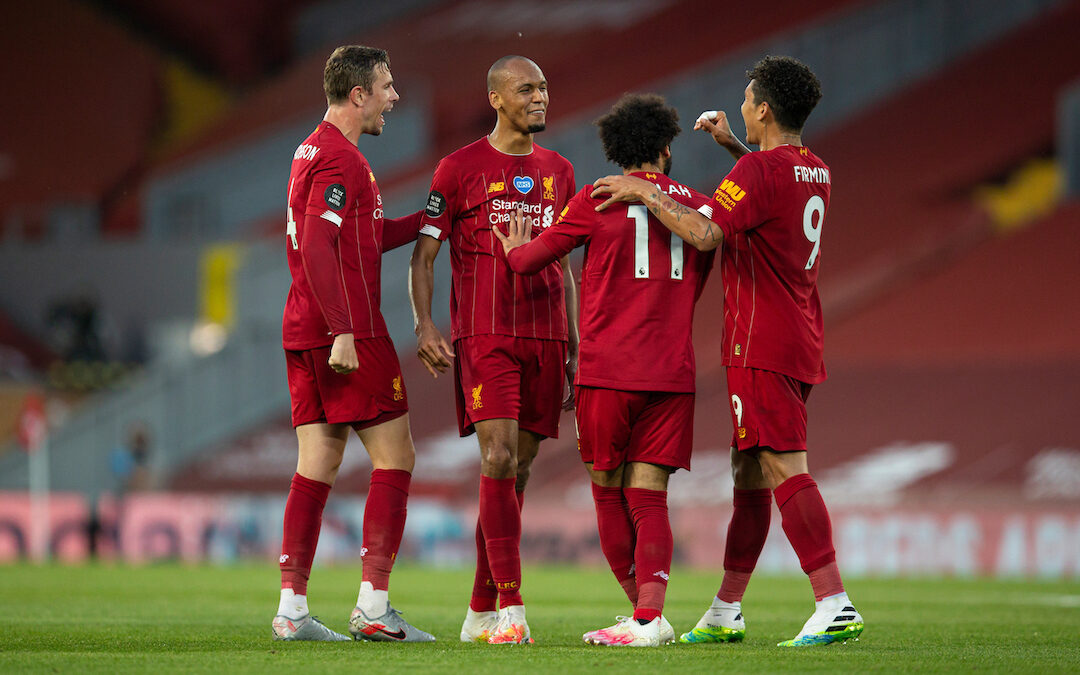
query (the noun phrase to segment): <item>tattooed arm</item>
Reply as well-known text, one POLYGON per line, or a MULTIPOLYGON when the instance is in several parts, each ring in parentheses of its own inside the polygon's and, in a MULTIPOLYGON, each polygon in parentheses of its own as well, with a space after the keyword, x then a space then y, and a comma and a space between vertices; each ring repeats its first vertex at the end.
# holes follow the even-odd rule
POLYGON ((595 188, 590 196, 594 198, 609 197, 606 201, 596 207, 596 211, 602 211, 617 202, 641 202, 663 224, 671 231, 698 250, 705 251, 714 249, 720 245, 723 235, 719 226, 701 213, 681 204, 659 190, 656 185, 637 177, 621 175, 612 175, 600 179, 594 184, 595 188))

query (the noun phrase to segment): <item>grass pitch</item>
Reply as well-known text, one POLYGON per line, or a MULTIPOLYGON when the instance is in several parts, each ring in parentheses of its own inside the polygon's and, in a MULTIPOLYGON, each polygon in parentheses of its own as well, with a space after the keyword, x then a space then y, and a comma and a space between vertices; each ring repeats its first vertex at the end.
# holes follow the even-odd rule
MULTIPOLYGON (((608 648, 584 645, 580 636, 585 631, 610 624, 630 607, 607 569, 526 567, 524 590, 535 646, 496 646, 459 643, 458 635, 471 587, 472 570, 440 570, 400 565, 392 577, 392 601, 412 623, 437 635, 435 644, 335 643, 283 643, 270 640, 270 621, 277 605, 278 566, 271 564, 221 567, 170 565, 135 567, 102 564, 76 567, 19 565, 0 567, 4 624, 0 631, 0 672, 230 672, 309 673, 369 670, 381 673, 408 672, 629 672, 924 671, 1077 672, 1080 668, 1080 582, 1011 582, 976 580, 848 580, 847 588, 868 625, 859 642, 806 649, 779 649, 774 643, 794 636, 812 610, 812 598, 806 578, 754 578, 744 601, 748 630, 746 643, 731 645, 678 645, 649 649, 608 648)), ((360 577, 358 568, 316 568, 308 594, 312 610, 334 629, 345 633, 360 577)), ((665 613, 679 634, 691 628, 711 601, 720 574, 677 569, 672 573, 665 613)))

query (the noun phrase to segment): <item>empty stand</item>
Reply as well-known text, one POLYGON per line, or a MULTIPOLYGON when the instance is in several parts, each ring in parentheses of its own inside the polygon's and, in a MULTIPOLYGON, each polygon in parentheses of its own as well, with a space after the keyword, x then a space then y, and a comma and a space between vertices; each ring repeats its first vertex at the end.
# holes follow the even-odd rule
POLYGON ((0 61, 0 76, 8 93, 0 110, 0 127, 5 128, 0 175, 0 229, 6 224, 39 233, 48 226, 53 209, 66 203, 90 203, 94 208, 140 166, 159 119, 161 104, 159 85, 159 59, 153 50, 82 4, 71 0, 43 0, 31 3, 7 3, 3 22, 16 30, 5 31, 0 61))

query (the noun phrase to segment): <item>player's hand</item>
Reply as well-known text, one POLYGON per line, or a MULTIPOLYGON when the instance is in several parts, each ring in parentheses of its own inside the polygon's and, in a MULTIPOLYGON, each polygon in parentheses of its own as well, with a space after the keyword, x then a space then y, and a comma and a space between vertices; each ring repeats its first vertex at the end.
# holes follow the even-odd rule
POLYGON ((725 111, 705 111, 697 119, 694 126, 694 130, 703 130, 711 134, 716 142, 723 147, 727 147, 736 141, 731 129, 725 111))
POLYGON ((603 211, 613 204, 619 202, 633 202, 642 201, 642 198, 650 188, 651 184, 640 178, 623 175, 610 175, 599 179, 594 184, 594 189, 590 196, 596 198, 609 197, 606 201, 594 208, 597 212, 603 211))
POLYGON ((359 365, 355 345, 353 334, 349 333, 336 335, 331 350, 328 363, 331 369, 340 374, 348 374, 356 371, 359 365))
POLYGON ((417 355, 427 370, 436 378, 441 373, 446 371, 452 364, 450 360, 456 356, 440 332, 432 322, 417 328, 418 342, 417 355))
POLYGON ((578 359, 576 351, 572 353, 568 353, 567 361, 565 365, 565 371, 568 384, 568 393, 562 404, 562 410, 567 411, 575 409, 575 390, 574 381, 577 369, 578 359))
POLYGON ((510 220, 508 224, 508 234, 504 235, 496 225, 491 228, 495 235, 502 244, 505 253, 508 254, 512 250, 527 243, 531 240, 533 221, 531 217, 525 216, 523 211, 519 206, 510 213, 510 220))

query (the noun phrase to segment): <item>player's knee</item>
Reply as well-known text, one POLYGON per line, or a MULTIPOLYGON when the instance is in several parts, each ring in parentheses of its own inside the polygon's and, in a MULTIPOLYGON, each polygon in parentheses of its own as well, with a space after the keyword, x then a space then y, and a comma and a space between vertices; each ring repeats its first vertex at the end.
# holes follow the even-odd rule
POLYGON ((485 475, 498 478, 516 477, 519 469, 516 459, 508 446, 498 443, 494 443, 482 449, 482 470, 485 475))

